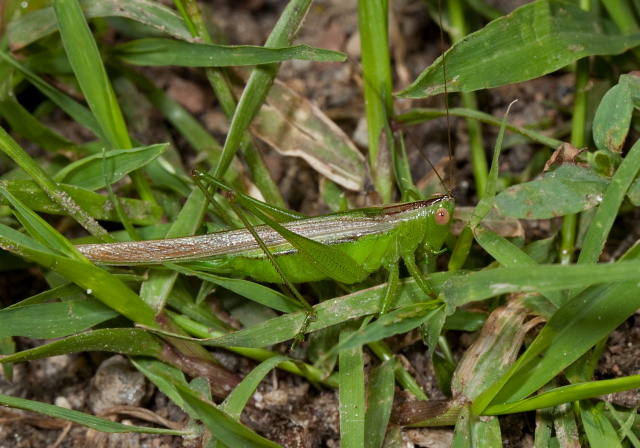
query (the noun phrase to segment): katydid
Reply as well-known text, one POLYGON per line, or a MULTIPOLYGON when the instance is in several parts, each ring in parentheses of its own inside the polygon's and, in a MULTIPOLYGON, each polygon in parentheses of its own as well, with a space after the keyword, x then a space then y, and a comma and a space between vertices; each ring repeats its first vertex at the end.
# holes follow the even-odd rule
MULTIPOLYGON (((389 288, 380 312, 386 312, 399 275, 398 261, 403 260, 409 272, 427 295, 434 296, 433 292, 415 262, 415 252, 420 247, 429 255, 438 254, 449 233, 454 207, 454 199, 448 194, 433 196, 426 200, 358 209, 278 224, 273 221, 254 227, 259 238, 263 241, 282 272, 291 282, 305 282, 330 279, 349 284, 360 282, 382 267, 389 271, 389 288)), ((78 245, 78 249, 91 260, 99 264, 124 266, 143 265, 160 265, 166 262, 178 263, 210 272, 249 276, 257 281, 283 283, 283 279, 249 230, 245 228, 189 237, 135 242, 78 245)), ((223 185, 210 178, 218 187, 223 185)))
POLYGON ((306 309, 308 317, 302 328, 303 333, 309 321, 315 318, 312 309, 292 284, 330 279, 347 284, 353 284, 364 280, 375 271, 385 267, 389 274, 387 288, 380 309, 381 314, 388 312, 399 278, 399 264, 401 260, 424 293, 433 298, 435 294, 415 260, 416 251, 420 248, 429 256, 437 255, 449 234, 454 208, 454 200, 447 187, 447 193, 434 195, 425 200, 364 208, 310 218, 296 219, 280 224, 264 213, 254 200, 237 193, 203 172, 193 177, 215 206, 215 202, 197 178, 202 178, 217 188, 228 191, 235 198, 230 203, 237 201, 266 223, 253 228, 238 214, 247 227, 203 235, 151 241, 81 245, 77 248, 89 259, 99 264, 126 266, 177 263, 196 269, 222 274, 247 276, 262 282, 285 283, 306 309))

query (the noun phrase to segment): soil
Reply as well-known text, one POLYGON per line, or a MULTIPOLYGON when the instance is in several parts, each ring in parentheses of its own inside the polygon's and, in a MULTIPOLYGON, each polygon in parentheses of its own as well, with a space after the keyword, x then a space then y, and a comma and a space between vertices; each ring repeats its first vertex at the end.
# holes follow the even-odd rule
MULTIPOLYGON (((158 424, 159 418, 180 424, 186 423, 186 415, 160 392, 154 389, 123 357, 104 354, 76 354, 14 365, 12 381, 0 372, 0 391, 4 394, 58 405, 138 425, 158 424)), ((337 392, 331 389, 317 390, 300 378, 278 371, 264 381, 255 397, 255 404, 244 413, 243 422, 260 434, 286 447, 340 447, 337 392)), ((83 427, 16 409, 0 408, 0 447, 182 447, 202 447, 200 439, 185 440, 179 437, 126 434, 98 434, 83 427)), ((309 99, 359 142, 357 129, 364 116, 360 71, 354 64, 322 64, 295 61, 282 64, 278 77, 296 92, 309 99)), ((572 74, 557 74, 529 82, 479 93, 482 111, 500 117, 514 98, 520 100, 511 110, 510 121, 517 125, 548 121, 550 128, 561 129, 567 118, 561 107, 571 107, 573 79, 572 74)), ((395 92, 406 86, 441 53, 439 31, 419 1, 398 0, 392 2, 391 29, 391 49, 394 60, 395 92)), ((356 2, 324 0, 314 3, 297 42, 346 52, 355 61, 359 61, 359 50, 356 2)), ((278 17, 283 3, 273 0, 213 0, 204 10, 217 16, 212 21, 232 44, 262 45, 278 17)), ((201 71, 167 67, 142 70, 204 123, 219 140, 223 142, 226 129, 225 121, 201 71)), ((282 157, 263 145, 264 156, 290 207, 311 215, 328 212, 318 202, 318 175, 302 160, 282 157)), ((635 315, 611 335, 597 371, 597 378, 611 378, 638 374, 640 364, 638 319, 635 315)), ((0 300, 3 307, 47 289, 42 272, 36 266, 0 274, 0 300)), ((458 204, 475 205, 464 120, 452 119, 455 165, 455 196, 458 204)), ((426 348, 411 334, 402 344, 401 358, 431 397, 444 398, 437 386, 426 348)), ((506 447, 532 447, 535 422, 532 414, 499 418, 506 447)), ((436 160, 447 155, 446 123, 441 119, 410 130, 414 138, 436 160)), ((453 432, 450 427, 403 430, 405 446, 428 447, 450 447, 453 432)), ((516 144, 505 151, 501 170, 517 173, 525 169, 538 147, 532 144, 516 144)), ((76 142, 91 138, 62 114, 52 114, 47 124, 76 142)), ((145 122, 136 137, 146 143, 158 143, 157 135, 165 135, 164 124, 154 115, 140 118, 145 122)), ((448 335, 456 358, 460 358, 475 335, 448 335)), ((247 374, 255 364, 234 355, 224 354, 240 376, 247 374)), ((396 111, 418 106, 441 107, 442 97, 428 100, 397 102, 396 111)), ((606 398, 630 408, 638 404, 637 392, 628 392, 606 398)), ((528 236, 548 236, 553 229, 537 223, 524 224, 528 236)), ((410 147, 414 178, 420 179, 429 171, 410 147)), ((16 338, 16 350, 20 351, 47 342, 16 338)), ((485 147, 493 148, 496 130, 484 128, 485 147)), ((185 149, 183 157, 187 166, 195 164, 194 154, 185 149)), ((188 148, 182 138, 176 138, 176 147, 188 148)), ((516 8, 515 2, 509 1, 507 8, 516 8)))

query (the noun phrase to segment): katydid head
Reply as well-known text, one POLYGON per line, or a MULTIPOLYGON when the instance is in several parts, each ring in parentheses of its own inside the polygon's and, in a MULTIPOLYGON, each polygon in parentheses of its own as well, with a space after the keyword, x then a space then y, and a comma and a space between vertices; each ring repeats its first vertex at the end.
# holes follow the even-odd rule
POLYGON ((453 198, 448 195, 434 195, 428 201, 432 203, 428 208, 426 220, 426 230, 423 241, 423 247, 426 253, 435 255, 439 253, 444 243, 449 235, 454 212, 455 202, 453 198))

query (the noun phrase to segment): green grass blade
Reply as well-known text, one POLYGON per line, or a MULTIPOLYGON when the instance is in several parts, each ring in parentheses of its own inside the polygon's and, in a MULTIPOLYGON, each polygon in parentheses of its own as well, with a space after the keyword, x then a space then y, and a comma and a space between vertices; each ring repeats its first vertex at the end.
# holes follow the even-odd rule
MULTIPOLYGON (((559 0, 539 0, 523 6, 509 15, 493 21, 483 29, 468 36, 463 40, 453 45, 446 55, 447 87, 448 92, 461 91, 465 92, 494 87, 532 79, 557 70, 574 61, 588 56, 619 54, 640 44, 640 34, 625 35, 612 23, 580 9, 577 5, 559 0)), ((444 92, 442 66, 443 58, 441 57, 424 71, 412 85, 397 95, 403 98, 423 98, 444 92)))
POLYGON ((351 350, 368 343, 378 341, 396 334, 405 333, 421 325, 433 315, 435 310, 441 306, 441 302, 435 301, 406 306, 380 316, 376 321, 368 325, 363 329, 357 332, 353 332, 349 338, 343 337, 340 343, 327 353, 326 356, 330 356, 342 350, 351 350))
POLYGON ((86 351, 101 351, 132 355, 161 358, 164 345, 160 339, 141 329, 129 328, 115 328, 90 331, 67 337, 63 339, 31 349, 16 353, 12 355, 0 358, 0 362, 19 362, 30 361, 55 356, 86 351))
MULTIPOLYGON (((8 181, 0 181, 0 185, 30 209, 36 211, 59 215, 68 214, 64 206, 54 200, 33 181, 28 180, 8 181)), ((70 185, 62 184, 59 187, 63 195, 76 204, 91 218, 109 221, 120 221, 108 198, 98 193, 70 185)), ((159 206, 141 200, 126 198, 120 198, 119 200, 131 222, 137 225, 149 226, 157 224, 163 212, 159 206)), ((8 205, 8 201, 4 197, 0 197, 0 205, 8 205)))
POLYGON ((383 363, 372 370, 368 386, 367 407, 365 418, 365 448, 382 448, 392 407, 394 392, 394 365, 396 360, 394 358, 383 363))
POLYGON ((64 254, 74 259, 87 263, 90 262, 71 243, 54 229, 41 217, 26 207, 20 201, 15 198, 5 189, 0 186, 0 194, 11 204, 14 214, 25 228, 32 236, 36 240, 53 250, 64 254))
MULTIPOLYGON (((95 41, 79 6, 77 0, 55 0, 52 5, 55 13, 64 47, 76 77, 89 106, 112 149, 130 149, 132 145, 120 107, 105 69, 95 41)), ((143 199, 156 202, 144 177, 136 170, 131 176, 136 188, 143 199)))
POLYGON ((201 272, 178 265, 167 263, 166 266, 180 273, 191 276, 195 276, 203 280, 213 283, 249 299, 266 306, 282 312, 288 313, 300 311, 301 307, 298 302, 268 287, 245 280, 218 276, 209 273, 201 272))
MULTIPOLYGON (((365 415, 364 360, 362 346, 341 351, 339 356, 340 372, 340 387, 339 391, 340 409, 340 422, 341 444, 342 448, 363 448, 365 444, 365 415)), ((348 330, 349 326, 345 324, 340 335, 340 342, 349 338, 354 330, 348 330)))
MULTIPOLYGON (((301 325, 306 317, 306 311, 287 314, 254 326, 223 336, 211 339, 196 341, 201 344, 209 346, 262 347, 289 340, 298 333, 301 325)), ((317 320, 309 324, 309 332, 315 331, 356 318, 380 313, 381 300, 385 292, 386 284, 378 286, 341 297, 325 301, 315 306, 314 310, 317 316, 317 320)), ((398 286, 394 306, 401 307, 422 302, 425 295, 413 279, 401 279, 398 286)), ((441 292, 443 283, 452 277, 465 274, 464 273, 434 273, 426 277, 436 293, 441 292)))
POLYGON ((123 117, 112 87, 105 70, 95 41, 81 10, 77 0, 55 0, 52 5, 66 52, 75 74, 89 106, 103 131, 112 149, 128 149, 132 147, 123 117))
POLYGON ((640 261, 628 261, 611 264, 583 265, 544 265, 532 266, 524 269, 520 266, 480 271, 468 273, 464 276, 454 277, 444 285, 443 291, 448 310, 452 311, 458 306, 477 300, 483 300, 503 294, 515 292, 535 292, 541 290, 556 291, 569 288, 583 288, 591 284, 598 284, 630 281, 637 277, 637 271, 640 267, 640 261))
POLYGON ((482 418, 470 412, 470 405, 465 405, 462 409, 455 427, 452 447, 457 448, 474 448, 478 447, 485 448, 491 448, 501 446, 501 441, 500 426, 497 418, 482 418))
POLYGON ((577 262, 581 264, 588 263, 596 263, 600 256, 605 243, 626 193, 640 170, 640 140, 633 145, 633 146, 614 175, 602 199, 602 201, 589 227, 577 262))
POLYGON ((482 220, 490 211, 493 206, 493 201, 497 188, 499 165, 499 158, 502 148, 502 143, 506 126, 509 110, 513 102, 512 102, 504 115, 496 141, 490 170, 487 177, 483 195, 473 211, 472 217, 469 222, 469 225, 472 229, 477 227, 482 220))
POLYGON ((144 427, 132 426, 111 421, 80 412, 48 404, 12 397, 5 395, 0 395, 0 404, 37 413, 67 420, 98 431, 110 433, 144 433, 155 434, 178 435, 187 436, 192 435, 192 431, 181 431, 144 427))
POLYGON ((512 403, 501 404, 488 406, 482 413, 486 415, 501 415, 519 412, 523 412, 555 406, 580 400, 584 400, 640 387, 640 375, 634 375, 620 378, 582 383, 575 384, 559 387, 537 395, 512 403))
POLYGON ((268 373, 280 364, 286 362, 291 362, 291 359, 283 356, 276 356, 266 360, 252 370, 243 380, 231 393, 220 407, 225 412, 233 418, 239 421, 242 412, 247 403, 252 397, 259 385, 268 373))
POLYGON ((16 308, 0 310, 0 319, 3 324, 0 328, 0 337, 13 336, 21 336, 44 339, 62 337, 82 331, 119 315, 110 308, 96 300, 75 300, 63 302, 28 305, 16 308))
POLYGON ((95 154, 72 163, 59 170, 53 178, 56 182, 70 184, 93 191, 105 187, 105 179, 103 173, 103 159, 107 166, 107 171, 110 183, 115 183, 129 173, 150 163, 161 155, 169 148, 169 144, 164 143, 126 150, 114 150, 108 151, 104 154, 95 154))
POLYGON ((384 152, 380 146, 381 137, 387 134, 388 118, 393 115, 393 107, 391 69, 389 53, 388 30, 388 0, 376 1, 358 1, 358 16, 361 44, 363 70, 369 81, 364 86, 364 91, 368 132, 370 166, 376 188, 385 203, 390 201, 393 188, 393 173, 390 162, 392 158, 390 154, 384 152))
POLYGON ((580 401, 580 415, 590 448, 623 448, 617 432, 607 418, 603 415, 601 411, 596 408, 589 401, 580 401))
MULTIPOLYGON (((469 143, 471 147, 471 158, 473 167, 476 190, 479 198, 483 197, 488 174, 488 170, 485 151, 483 146, 481 126, 479 122, 466 118, 466 122, 469 139, 469 143)), ((468 27, 462 6, 462 0, 449 1, 449 14, 452 26, 449 32, 451 39, 454 43, 459 41, 468 34, 468 27)), ((474 92, 465 92, 461 94, 462 102, 465 108, 473 110, 478 110, 478 100, 474 92)))
MULTIPOLYGON (((528 266, 537 266, 536 262, 518 247, 491 231, 479 228, 475 228, 474 237, 479 244, 504 267, 516 267, 525 268, 528 266)), ((546 291, 540 288, 539 292, 549 299, 552 304, 559 307, 566 301, 566 296, 560 291, 546 291)))
MULTIPOLYGON (((254 68, 235 111, 226 140, 220 162, 215 169, 214 177, 222 178, 234 157, 241 144, 248 127, 264 101, 279 67, 279 64, 260 65, 254 68)), ((265 44, 265 48, 278 48, 289 45, 295 39, 310 5, 310 0, 293 0, 288 4, 271 33, 265 44)))
MULTIPOLYGON (((283 363, 279 365, 280 369, 306 378, 315 383, 327 385, 331 387, 338 387, 338 382, 335 375, 327 377, 327 372, 319 369, 311 365, 302 363, 289 359, 287 363, 283 363)), ((168 315, 177 323, 190 334, 200 338, 207 338, 219 336, 225 333, 212 331, 211 328, 197 323, 170 311, 167 311, 168 315)), ((279 355, 270 350, 227 346, 226 349, 259 362, 265 361, 279 355)))
POLYGON ((0 128, 0 148, 38 184, 46 194, 64 210, 92 234, 105 242, 111 241, 110 237, 104 229, 90 216, 72 200, 68 197, 58 184, 51 179, 48 175, 9 135, 4 129, 0 128))
POLYGON ((190 409, 184 402, 176 390, 175 384, 181 384, 185 387, 189 386, 182 371, 175 367, 153 358, 140 356, 142 357, 131 357, 130 360, 135 367, 140 371, 168 397, 175 404, 187 412, 192 419, 197 418, 197 414, 190 409))
MULTIPOLYGON (((100 17, 122 17, 136 21, 154 28, 158 31, 183 40, 188 40, 192 37, 183 20, 174 11, 160 3, 149 0, 130 0, 119 4, 97 0, 81 0, 80 4, 84 14, 88 19, 100 17)), ((7 35, 13 48, 22 48, 42 38, 55 32, 58 28, 52 6, 40 9, 10 22, 7 27, 7 35)))
POLYGON ((253 46, 228 46, 185 42, 166 39, 145 39, 132 41, 121 45, 114 49, 114 54, 124 62, 132 65, 147 66, 161 66, 172 65, 190 67, 218 67, 256 65, 278 63, 292 59, 322 62, 340 62, 345 60, 346 56, 342 53, 304 45, 278 48, 268 48, 253 46))
MULTIPOLYGON (((260 156, 249 134, 245 134, 240 144, 240 149, 256 185, 268 202, 276 206, 285 207, 284 201, 263 160, 260 156)), ((219 68, 207 68, 205 71, 208 79, 219 101, 223 111, 228 120, 232 122, 236 109, 236 96, 229 82, 229 74, 219 68)), ((212 43, 205 19, 203 18, 196 0, 176 0, 175 3, 192 32, 194 37, 201 39, 207 43, 212 43)), ((211 166, 218 167, 219 161, 211 166)), ((291 45, 291 41, 284 45, 291 45)))
POLYGON ((18 308, 24 306, 38 304, 59 299, 63 300, 69 296, 82 292, 82 290, 76 285, 72 283, 67 283, 62 285, 54 287, 42 293, 37 294, 5 308, 3 309, 5 310, 18 308))
POLYGON ((589 349, 605 337, 640 307, 637 281, 628 281, 606 286, 592 287, 579 294, 569 301, 556 312, 535 340, 507 374, 496 384, 484 393, 474 404, 474 412, 482 412, 487 405, 512 402, 524 398, 537 390, 581 356, 589 349), (589 331, 584 331, 585 325, 589 325, 589 331), (545 357, 539 357, 543 352, 545 357))

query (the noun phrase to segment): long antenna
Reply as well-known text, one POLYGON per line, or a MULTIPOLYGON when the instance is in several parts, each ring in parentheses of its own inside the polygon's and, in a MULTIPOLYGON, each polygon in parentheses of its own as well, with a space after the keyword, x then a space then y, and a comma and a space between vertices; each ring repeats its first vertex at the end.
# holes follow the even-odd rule
POLYGON ((444 47, 444 36, 442 16, 442 9, 441 0, 438 0, 440 35, 440 44, 441 46, 444 88, 444 98, 446 115, 447 133, 448 143, 449 165, 448 187, 446 187, 450 196, 452 195, 451 187, 452 185, 453 169, 452 165, 453 161, 452 146, 451 132, 449 108, 447 85, 446 66, 446 51, 444 47))

